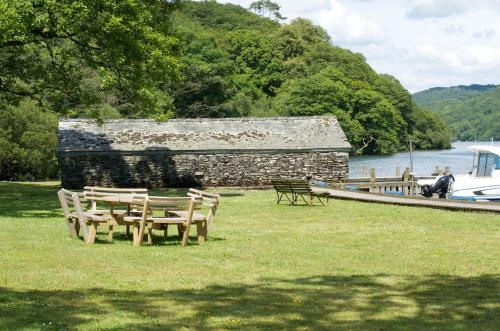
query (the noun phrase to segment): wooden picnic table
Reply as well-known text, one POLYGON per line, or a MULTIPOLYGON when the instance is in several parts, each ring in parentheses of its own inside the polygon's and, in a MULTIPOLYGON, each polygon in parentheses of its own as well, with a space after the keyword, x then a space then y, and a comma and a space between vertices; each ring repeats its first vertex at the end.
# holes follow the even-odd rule
POLYGON ((127 225, 126 231, 127 237, 130 233, 130 225, 133 225, 133 230, 134 242, 139 232, 136 225, 137 222, 132 222, 132 224, 128 222, 124 222, 120 217, 123 213, 115 213, 115 205, 127 205, 127 209, 126 214, 130 214, 130 205, 136 203, 140 198, 131 194, 127 195, 111 195, 102 197, 101 201, 109 203, 110 216, 108 240, 112 242, 113 236, 113 225, 127 225))

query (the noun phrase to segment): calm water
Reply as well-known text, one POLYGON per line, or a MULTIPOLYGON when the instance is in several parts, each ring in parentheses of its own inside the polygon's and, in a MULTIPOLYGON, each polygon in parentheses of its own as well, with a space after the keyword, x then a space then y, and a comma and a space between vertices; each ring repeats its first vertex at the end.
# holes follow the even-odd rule
MULTIPOLYGON (((477 145, 487 145, 491 146, 491 142, 455 142, 452 150, 418 151, 413 153, 414 172, 416 175, 427 176, 433 174, 436 165, 443 169, 447 166, 451 167, 452 174, 462 174, 467 173, 472 169, 473 154, 467 147, 477 145)), ((394 176, 396 172, 396 167, 400 167, 402 173, 406 167, 410 167, 410 153, 406 152, 387 156, 358 156, 350 158, 350 177, 360 177, 362 174, 362 167, 369 169, 375 167, 377 176, 394 176)), ((494 142, 494 146, 500 146, 500 142, 494 142)))

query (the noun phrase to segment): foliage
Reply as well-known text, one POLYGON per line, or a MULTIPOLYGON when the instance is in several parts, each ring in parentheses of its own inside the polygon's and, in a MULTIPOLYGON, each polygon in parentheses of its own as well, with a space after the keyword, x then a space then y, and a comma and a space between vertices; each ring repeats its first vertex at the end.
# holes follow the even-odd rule
POLYGON ((251 3, 249 9, 255 12, 260 15, 264 16, 268 18, 273 18, 276 20, 285 20, 286 18, 281 15, 280 11, 281 7, 276 3, 272 1, 268 0, 259 0, 251 3))
POLYGON ((211 0, 203 1, 184 1, 180 11, 175 14, 182 16, 181 20, 176 20, 174 26, 186 24, 198 23, 201 29, 211 33, 251 29, 259 31, 263 33, 277 28, 281 25, 273 20, 267 19, 263 17, 249 13, 248 10, 238 5, 228 3, 223 5, 211 0))
POLYGON ((442 121, 438 118, 437 114, 427 111, 424 109, 417 107, 416 112, 413 114, 414 130, 412 137, 415 143, 416 148, 421 149, 444 149, 449 148, 450 140, 450 134, 447 128, 442 121))
POLYGON ((182 109, 182 112, 177 112, 177 117, 211 117, 244 116, 232 108, 223 107, 225 103, 236 93, 236 88, 231 80, 226 79, 227 75, 235 70, 233 62, 229 60, 229 54, 217 46, 217 42, 213 35, 196 31, 192 25, 178 26, 177 33, 184 56, 180 60, 182 78, 173 93, 176 109, 182 109))
POLYGON ((178 64, 176 59, 177 39, 170 34, 169 14, 175 7, 177 1, 154 0, 150 1, 133 0, 123 1, 101 0, 90 1, 22 0, 16 1, 0 0, 0 93, 14 102, 26 96, 38 101, 43 107, 63 115, 84 116, 89 112, 97 116, 96 108, 113 107, 124 116, 159 116, 172 109, 172 99, 166 88, 178 77, 178 64))
MULTIPOLYGON (((176 228, 169 228, 169 237, 165 243, 162 233, 154 231, 157 246, 136 248, 126 236, 124 226, 114 228, 114 243, 107 243, 107 230, 100 227, 97 244, 91 246, 69 237, 56 194, 60 183, 28 184, 0 183, 0 223, 3 227, 0 247, 0 326, 2 330, 248 330, 497 330, 499 325, 498 315, 500 296, 500 247, 497 215, 459 212, 334 200, 326 207, 291 207, 285 204, 277 205, 274 191, 225 191, 207 242, 201 246, 196 244, 194 226, 189 247, 180 247, 176 228)), ((185 195, 185 191, 163 190, 151 193, 157 195, 185 195)))
POLYGON ((58 171, 58 166, 56 154, 57 136, 57 117, 54 113, 42 111, 32 100, 23 100, 18 107, 12 106, 7 106, 0 113, 0 180, 26 180, 56 178, 58 171))
POLYGON ((475 139, 482 140, 489 140, 493 137, 496 140, 500 140, 500 86, 490 85, 473 85, 469 86, 461 86, 446 88, 435 88, 417 93, 414 96, 415 101, 420 105, 429 108, 435 112, 450 125, 454 137, 459 140, 471 141, 475 139))

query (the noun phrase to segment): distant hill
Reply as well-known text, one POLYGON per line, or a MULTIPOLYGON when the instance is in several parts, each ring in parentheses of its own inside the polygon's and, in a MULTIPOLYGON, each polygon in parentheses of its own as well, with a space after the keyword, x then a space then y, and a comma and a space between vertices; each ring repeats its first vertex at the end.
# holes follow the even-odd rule
POLYGON ((500 140, 500 85, 469 85, 471 86, 442 87, 438 87, 419 92, 413 95, 414 100, 419 106, 427 108, 435 112, 449 125, 455 138, 461 140, 474 140, 477 136, 477 140, 490 140, 493 136, 496 140, 500 140))

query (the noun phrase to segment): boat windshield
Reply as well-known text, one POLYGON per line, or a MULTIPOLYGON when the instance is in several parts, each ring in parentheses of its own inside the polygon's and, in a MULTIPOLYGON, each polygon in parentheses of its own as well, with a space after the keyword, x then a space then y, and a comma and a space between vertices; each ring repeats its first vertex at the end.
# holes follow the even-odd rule
POLYGON ((476 170, 477 168, 476 176, 479 177, 491 177, 492 175, 493 169, 495 168, 499 169, 500 162, 495 154, 489 153, 484 153, 480 152, 482 153, 478 153, 478 155, 476 163, 476 170))

